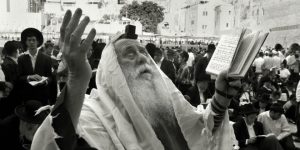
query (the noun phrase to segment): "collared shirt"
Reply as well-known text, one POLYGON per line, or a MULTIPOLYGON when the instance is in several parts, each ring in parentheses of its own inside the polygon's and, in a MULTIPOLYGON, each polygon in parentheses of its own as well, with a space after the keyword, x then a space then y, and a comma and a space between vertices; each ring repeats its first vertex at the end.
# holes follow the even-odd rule
POLYGON ((36 53, 36 54, 32 56, 29 51, 28 49, 24 54, 28 54, 30 56, 32 64, 33 70, 35 69, 35 65, 37 57, 37 55, 39 51, 38 49, 36 53))
POLYGON ((247 123, 244 117, 245 124, 246 124, 249 135, 249 138, 256 137, 256 135, 253 127, 254 123, 250 124, 251 125, 247 124, 247 123))
POLYGON ((262 123, 264 128, 264 134, 267 134, 274 133, 277 137, 280 140, 289 135, 290 133, 290 128, 287 120, 285 116, 282 114, 280 118, 276 120, 274 120, 270 117, 270 113, 271 112, 267 111, 262 113, 258 115, 258 121, 262 123))
POLYGON ((157 64, 159 67, 160 68, 163 60, 164 58, 163 56, 161 59, 157 64))

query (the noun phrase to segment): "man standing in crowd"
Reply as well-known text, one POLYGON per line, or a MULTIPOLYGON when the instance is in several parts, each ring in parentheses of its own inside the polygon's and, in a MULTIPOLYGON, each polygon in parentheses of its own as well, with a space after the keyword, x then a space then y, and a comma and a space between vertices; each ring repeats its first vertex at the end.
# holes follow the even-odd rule
POLYGON ((255 72, 256 76, 263 74, 262 73, 262 67, 264 63, 264 57, 263 59, 264 55, 263 52, 259 52, 258 57, 254 60, 253 65, 255 68, 255 72))
POLYGON ((20 87, 18 84, 18 66, 17 62, 18 54, 18 48, 19 48, 16 42, 17 41, 9 41, 5 43, 4 48, 2 52, 5 57, 2 65, 1 65, 3 72, 5 76, 5 80, 7 83, 11 83, 11 84, 13 88, 7 98, 2 99, 0 103, 1 107, 1 116, 3 117, 13 114, 14 108, 22 102, 19 101, 18 92, 20 91, 20 87))
POLYGON ((251 103, 247 103, 249 104, 242 105, 241 108, 244 117, 237 122, 233 125, 235 135, 239 143, 239 145, 241 149, 239 150, 283 150, 279 142, 274 135, 270 134, 268 135, 264 135, 263 126, 264 125, 256 120, 256 119, 258 112, 255 108, 251 103))
POLYGON ((103 51, 102 57, 98 68, 96 77, 97 89, 93 90, 88 100, 84 101, 87 86, 90 80, 92 72, 87 60, 88 47, 91 45, 96 33, 95 29, 92 29, 84 42, 80 44, 81 37, 89 21, 87 16, 79 23, 82 13, 81 9, 77 9, 72 18, 71 12, 67 10, 61 29, 61 37, 64 46, 63 48, 64 58, 69 69, 69 78, 65 87, 51 113, 46 119, 35 135, 32 146, 32 150, 54 149, 74 149, 82 144, 90 148, 99 149, 153 149, 157 150, 168 149, 177 150, 190 149, 192 150, 201 148, 213 150, 224 149, 232 149, 231 139, 227 137, 230 133, 227 107, 232 99, 238 92, 235 88, 240 88, 241 84, 239 80, 228 81, 226 70, 218 76, 216 83, 216 87, 218 91, 211 102, 205 110, 198 110, 187 102, 168 77, 160 72, 143 46, 136 40, 138 36, 134 33, 127 33, 114 37, 103 51), (79 136, 75 136, 77 131, 79 136))
POLYGON ((21 92, 21 96, 24 101, 32 99, 39 100, 45 105, 48 104, 50 97, 50 90, 48 85, 52 81, 51 58, 43 53, 38 51, 38 47, 40 47, 43 43, 43 36, 41 32, 36 29, 32 28, 26 28, 21 34, 21 41, 24 47, 27 51, 22 55, 18 58, 19 72, 21 85, 22 87, 21 92), (32 81, 39 83, 35 85, 29 84, 33 82, 32 81))
POLYGON ((271 105, 270 110, 262 113, 258 115, 258 121, 262 123, 264 128, 264 134, 271 134, 273 133, 279 141, 284 150, 294 150, 296 149, 294 143, 293 144, 293 139, 291 135, 290 128, 287 120, 283 113, 284 113, 283 106, 277 103, 275 103, 271 105))
POLYGON ((157 47, 155 52, 154 59, 154 60, 160 69, 171 79, 173 83, 175 83, 176 71, 175 67, 172 62, 167 59, 168 58, 163 57, 163 52, 158 48, 157 47))

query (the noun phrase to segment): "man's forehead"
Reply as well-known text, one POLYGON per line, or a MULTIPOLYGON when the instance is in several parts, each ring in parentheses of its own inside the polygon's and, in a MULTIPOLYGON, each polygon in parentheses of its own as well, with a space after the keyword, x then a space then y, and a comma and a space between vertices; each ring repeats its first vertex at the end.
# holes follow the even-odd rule
POLYGON ((115 44, 115 48, 117 49, 121 49, 125 47, 132 46, 141 46, 141 45, 137 40, 129 39, 120 39, 122 40, 118 40, 115 44))

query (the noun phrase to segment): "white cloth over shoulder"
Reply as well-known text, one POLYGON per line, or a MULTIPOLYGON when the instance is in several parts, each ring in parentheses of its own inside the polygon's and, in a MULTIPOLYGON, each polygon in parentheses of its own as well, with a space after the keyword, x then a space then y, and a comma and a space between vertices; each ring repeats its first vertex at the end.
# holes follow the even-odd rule
MULTIPOLYGON (((129 89, 122 71, 118 62, 116 53, 112 44, 108 44, 103 51, 101 60, 98 69, 96 78, 97 88, 92 91, 90 96, 85 99, 79 120, 77 130, 77 134, 85 139, 89 145, 100 150, 163 150, 164 146, 157 137, 149 122, 145 118, 139 109, 133 98, 129 89)), ((167 89, 174 110, 175 116, 190 150, 232 150, 232 144, 231 135, 228 114, 226 110, 223 122, 213 134, 212 131, 214 124, 214 114, 209 103, 206 109, 198 109, 190 105, 168 77, 156 66, 157 71, 159 71, 161 75, 162 86, 167 89)), ((55 133, 51 125, 51 116, 48 116, 36 133, 31 150, 53 150, 58 148, 54 140, 58 137, 55 133)))

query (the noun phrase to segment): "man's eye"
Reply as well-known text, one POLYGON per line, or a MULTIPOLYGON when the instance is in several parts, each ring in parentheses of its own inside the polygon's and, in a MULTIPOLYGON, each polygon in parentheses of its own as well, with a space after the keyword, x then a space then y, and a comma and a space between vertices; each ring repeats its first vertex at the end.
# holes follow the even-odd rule
POLYGON ((126 57, 130 59, 134 59, 135 54, 133 53, 129 53, 125 55, 127 56, 126 57))

